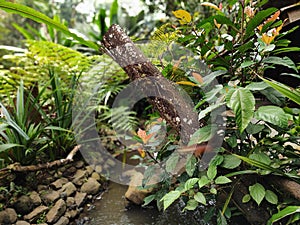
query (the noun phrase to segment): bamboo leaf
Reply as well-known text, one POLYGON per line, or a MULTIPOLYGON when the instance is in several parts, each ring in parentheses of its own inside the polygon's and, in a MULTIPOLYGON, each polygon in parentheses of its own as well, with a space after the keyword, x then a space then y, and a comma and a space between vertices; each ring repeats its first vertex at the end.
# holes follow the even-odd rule
POLYGON ((67 27, 60 23, 35 10, 29 7, 25 6, 21 4, 9 2, 2 0, 0 2, 0 9, 1 9, 9 13, 14 13, 33 20, 39 23, 43 23, 56 29, 71 37, 80 42, 80 43, 89 47, 96 50, 99 50, 99 46, 95 43, 91 41, 87 41, 80 37, 74 33, 70 32, 70 31, 67 27))

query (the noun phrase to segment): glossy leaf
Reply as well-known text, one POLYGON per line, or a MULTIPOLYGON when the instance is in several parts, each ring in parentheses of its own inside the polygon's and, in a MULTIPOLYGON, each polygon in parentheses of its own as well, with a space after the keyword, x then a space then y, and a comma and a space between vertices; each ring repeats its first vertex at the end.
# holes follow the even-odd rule
POLYGON ((259 206, 260 204, 264 198, 266 193, 265 189, 261 184, 257 183, 249 187, 249 188, 250 195, 253 199, 259 206))
POLYGON ((268 220, 267 225, 271 225, 276 222, 288 216, 296 213, 300 213, 300 206, 289 206, 287 207, 275 214, 268 220))
POLYGON ((259 109, 255 112, 254 116, 256 119, 265 121, 277 126, 284 128, 286 128, 288 125, 289 116, 286 114, 282 108, 275 106, 262 106, 258 108, 259 109))
POLYGON ((278 201, 278 197, 277 196, 273 191, 269 190, 267 190, 265 195, 265 199, 270 203, 276 205, 277 205, 278 201))
POLYGON ((194 199, 198 202, 204 205, 206 205, 206 199, 204 195, 202 194, 204 193, 198 192, 194 195, 194 199))
POLYGON ((232 182, 230 179, 224 176, 220 176, 216 178, 215 181, 216 184, 224 184, 232 182))
POLYGON ((185 190, 189 190, 193 188, 195 184, 199 181, 199 178, 192 178, 188 179, 185 183, 185 190))
POLYGON ((234 111, 235 115, 236 122, 238 126, 241 133, 245 130, 248 125, 253 117, 254 110, 255 106, 255 99, 253 95, 250 90, 243 88, 239 88, 233 90, 228 93, 226 97, 227 101, 227 105, 234 111))
POLYGON ((260 77, 263 81, 267 83, 276 90, 285 96, 299 105, 300 105, 300 91, 287 86, 287 85, 282 84, 279 82, 272 80, 270 80, 260 77))
POLYGON ((233 169, 237 167, 241 164, 241 160, 233 155, 225 155, 224 158, 223 163, 220 165, 224 168, 229 169, 233 169))
POLYGON ((181 193, 182 192, 176 191, 171 191, 165 195, 161 200, 162 201, 163 201, 164 210, 165 210, 175 201, 180 197, 181 193))
POLYGON ((195 210, 199 204, 198 201, 197 201, 194 199, 190 199, 187 203, 186 207, 183 209, 188 210, 195 210))
POLYGON ((199 189, 206 185, 210 183, 210 180, 206 177, 208 176, 201 176, 201 177, 198 182, 199 189))
POLYGON ((211 165, 208 167, 207 174, 208 179, 212 180, 216 177, 217 173, 217 167, 215 166, 211 166, 211 165))
POLYGON ((250 201, 251 200, 251 196, 249 194, 245 194, 247 195, 244 195, 242 199, 242 203, 246 203, 250 201))
POLYGON ((287 67, 292 69, 296 71, 297 72, 298 72, 297 68, 295 64, 291 59, 287 57, 282 57, 284 58, 273 56, 271 56, 266 58, 262 61, 263 63, 279 65, 287 67))

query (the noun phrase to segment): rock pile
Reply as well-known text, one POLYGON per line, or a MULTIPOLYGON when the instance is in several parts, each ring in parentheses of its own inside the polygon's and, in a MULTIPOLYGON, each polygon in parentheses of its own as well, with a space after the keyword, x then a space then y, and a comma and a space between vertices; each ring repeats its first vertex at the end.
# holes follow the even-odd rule
POLYGON ((52 177, 46 179, 51 182, 47 185, 43 184, 43 182, 36 182, 40 183, 35 189, 12 200, 4 210, 0 211, 0 225, 8 225, 12 224, 19 225, 42 224, 64 225, 71 224, 83 210, 84 205, 88 199, 92 199, 94 195, 96 195, 103 190, 103 186, 105 179, 90 166, 85 166, 84 162, 78 161, 56 170, 52 177))

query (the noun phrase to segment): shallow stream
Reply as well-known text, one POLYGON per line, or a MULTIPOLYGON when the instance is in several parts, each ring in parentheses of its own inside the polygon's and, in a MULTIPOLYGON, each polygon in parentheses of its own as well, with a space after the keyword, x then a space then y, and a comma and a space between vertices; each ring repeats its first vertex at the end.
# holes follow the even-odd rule
POLYGON ((85 214, 91 219, 88 225, 212 225, 215 223, 207 223, 203 221, 199 215, 188 213, 184 213, 180 211, 179 205, 174 205, 164 212, 160 212, 154 207, 147 208, 137 207, 132 207, 126 210, 126 200, 124 199, 124 195, 128 187, 126 186, 111 182, 108 191, 103 194, 101 199, 96 201, 94 204, 96 207, 85 214))

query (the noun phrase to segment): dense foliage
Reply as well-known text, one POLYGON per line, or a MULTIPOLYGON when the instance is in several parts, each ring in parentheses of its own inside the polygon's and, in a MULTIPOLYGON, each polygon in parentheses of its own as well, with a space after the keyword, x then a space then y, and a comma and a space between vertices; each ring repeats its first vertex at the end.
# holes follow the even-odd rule
MULTIPOLYGON (((166 125, 152 108, 140 114, 139 126, 133 112, 125 115, 126 109, 112 110, 110 101, 124 86, 129 79, 117 66, 109 61, 107 56, 94 54, 101 48, 97 42, 91 41, 72 32, 55 15, 52 20, 44 14, 38 14, 31 8, 0 0, 0 8, 8 12, 15 13, 47 25, 47 35, 36 30, 15 26, 26 38, 26 48, 2 47, 7 51, 3 58, 0 73, 1 95, 0 152, 4 165, 15 162, 29 164, 62 157, 75 146, 71 110, 78 81, 87 77, 86 71, 94 65, 100 64, 99 70, 104 75, 87 78, 100 80, 106 75, 106 82, 98 92, 97 122, 99 126, 113 122, 112 127, 120 125, 135 134, 134 144, 127 146, 126 151, 139 152, 134 156, 146 170, 144 184, 155 174, 152 164, 163 161, 166 165, 166 170, 159 178, 160 183, 154 187, 156 191, 145 199, 145 206, 156 199, 158 209, 165 209, 178 200, 184 203, 183 210, 197 210, 204 205, 208 206, 207 220, 217 219, 218 224, 226 224, 236 215, 240 214, 239 207, 234 200, 234 192, 242 185, 246 185, 246 192, 241 199, 242 204, 253 204, 268 209, 269 216, 268 225, 284 219, 286 224, 296 224, 299 219, 300 203, 291 193, 290 199, 270 181, 283 178, 300 184, 299 173, 300 92, 299 87, 293 88, 265 77, 265 70, 279 66, 287 67, 291 72, 285 75, 299 78, 299 66, 282 53, 300 50, 290 45, 290 41, 284 37, 293 30, 282 32, 285 21, 279 20, 280 10, 273 8, 261 9, 264 1, 243 1, 232 0, 216 4, 205 2, 194 8, 188 5, 173 3, 173 12, 167 12, 171 17, 151 34, 151 40, 164 42, 166 50, 171 52, 175 43, 190 50, 191 56, 166 54, 156 50, 154 62, 165 77, 182 86, 194 102, 202 127, 194 133, 189 144, 207 144, 215 135, 213 118, 222 108, 222 117, 226 117, 226 125, 222 125, 224 143, 216 150, 216 154, 209 164, 207 170, 201 169, 202 164, 200 155, 189 154, 182 174, 178 177, 169 176, 180 162, 178 154, 171 154, 180 145, 178 138, 170 128, 166 129, 167 140, 161 144, 160 132, 166 125), (197 62, 200 62, 210 70, 193 71, 197 62), (110 121, 111 113, 120 115, 116 121, 110 121), (245 178, 251 182, 244 182, 245 178)), ((89 35, 96 41, 100 40, 108 27, 107 22, 113 23, 117 22, 118 1, 114 1, 108 14, 103 8, 94 18, 93 22, 98 32, 89 35)), ((140 31, 132 24, 142 20, 138 16, 129 20, 131 34, 140 31)), ((152 54, 150 49, 144 49, 146 54, 152 54)))

